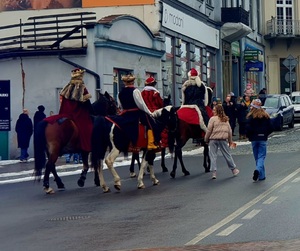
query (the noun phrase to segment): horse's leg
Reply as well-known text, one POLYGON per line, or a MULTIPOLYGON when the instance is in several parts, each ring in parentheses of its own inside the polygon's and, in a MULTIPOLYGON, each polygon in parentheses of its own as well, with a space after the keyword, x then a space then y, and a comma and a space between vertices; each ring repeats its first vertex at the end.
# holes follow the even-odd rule
POLYGON ((119 156, 120 152, 117 148, 114 147, 105 159, 105 162, 108 168, 111 172, 114 178, 114 186, 116 190, 120 190, 121 188, 121 180, 114 167, 113 164, 116 158, 119 156))
POLYGON ((211 172, 210 171, 210 162, 209 153, 209 149, 208 145, 204 142, 203 141, 204 152, 203 150, 204 160, 203 165, 205 169, 205 173, 211 172))
POLYGON ((50 164, 48 164, 49 160, 48 160, 46 165, 45 170, 43 181, 44 191, 47 193, 45 194, 50 194, 54 193, 54 191, 50 186, 49 182, 49 178, 51 170, 50 164))
POLYGON ((153 168, 154 162, 154 160, 156 156, 155 152, 152 150, 153 151, 148 151, 146 155, 146 160, 148 163, 148 164, 150 171, 150 178, 152 181, 153 185, 158 185, 160 180, 156 179, 153 168))
POLYGON ((103 172, 103 160, 100 160, 97 165, 96 168, 94 165, 94 169, 97 170, 99 182, 101 187, 102 187, 104 193, 106 193, 110 192, 110 188, 106 185, 106 183, 104 179, 103 172))
POLYGON ((130 178, 135 178, 136 176, 136 174, 134 170, 135 160, 138 162, 139 165, 139 153, 137 153, 133 152, 132 155, 130 167, 130 178))
MULTIPOLYGON (((89 152, 83 151, 81 153, 83 165, 82 173, 81 171, 80 177, 77 182, 78 186, 80 187, 84 187, 85 182, 87 173, 89 168, 88 157, 89 159, 89 152)), ((95 176, 96 178, 96 173, 95 176)), ((97 176, 98 178, 98 173, 97 176)))
POLYGON ((171 172, 170 171, 170 176, 173 178, 175 178, 176 174, 177 165, 178 153, 179 149, 178 145, 175 146, 174 157, 173 168, 171 172))
POLYGON ((51 171, 53 175, 58 188, 58 189, 62 191, 65 190, 65 187, 61 179, 58 175, 56 169, 55 164, 53 164, 52 167, 51 171))
POLYGON ((138 186, 137 184, 138 189, 144 189, 145 187, 144 182, 143 184, 143 179, 146 166, 148 166, 148 163, 145 158, 146 158, 146 154, 143 154, 143 156, 140 169, 139 172, 138 177, 137 181, 138 179, 138 186))
POLYGON ((162 172, 168 172, 168 170, 166 166, 165 165, 165 160, 166 148, 162 148, 161 153, 161 162, 162 172))
POLYGON ((178 158, 180 162, 182 169, 182 171, 185 176, 190 175, 189 171, 186 169, 183 161, 182 152, 182 148, 179 148, 178 153, 178 158))

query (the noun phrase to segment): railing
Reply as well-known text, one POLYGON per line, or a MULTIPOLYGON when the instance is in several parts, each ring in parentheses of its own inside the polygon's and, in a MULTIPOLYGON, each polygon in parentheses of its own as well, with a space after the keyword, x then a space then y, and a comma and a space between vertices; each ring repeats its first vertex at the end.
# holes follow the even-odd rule
POLYGON ((91 12, 81 12, 79 13, 73 13, 54 15, 37 16, 28 18, 28 22, 24 23, 21 21, 17 24, 8 25, 4 26, 0 26, 0 51, 15 50, 23 50, 52 49, 61 49, 61 43, 69 41, 62 46, 67 47, 83 47, 86 36, 86 32, 84 28, 87 22, 95 21, 96 19, 95 13, 91 12))
POLYGON ((283 19, 271 18, 273 19, 267 21, 267 34, 265 34, 270 36, 271 37, 275 37, 273 36, 280 37, 291 37, 300 36, 300 20, 283 19))

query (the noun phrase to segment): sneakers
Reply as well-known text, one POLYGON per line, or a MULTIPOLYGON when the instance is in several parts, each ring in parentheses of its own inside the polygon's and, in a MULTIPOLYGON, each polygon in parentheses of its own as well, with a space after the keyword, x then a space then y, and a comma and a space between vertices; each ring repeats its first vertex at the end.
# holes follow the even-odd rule
POLYGON ((259 171, 257 170, 255 170, 253 174, 253 180, 256 181, 258 180, 259 176, 259 171))
POLYGON ((212 174, 212 179, 216 179, 216 171, 213 171, 212 174))
POLYGON ((237 176, 238 175, 240 171, 236 168, 232 169, 232 172, 233 176, 237 176))

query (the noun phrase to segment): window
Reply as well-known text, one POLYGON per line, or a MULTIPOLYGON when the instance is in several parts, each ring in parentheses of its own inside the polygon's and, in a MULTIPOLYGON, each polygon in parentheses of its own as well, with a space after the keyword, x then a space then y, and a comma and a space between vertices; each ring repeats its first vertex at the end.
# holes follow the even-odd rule
POLYGON ((276 8, 277 12, 277 33, 280 34, 293 34, 293 1, 291 0, 284 0, 286 1, 281 0, 277 0, 276 8))
POLYGON ((164 96, 168 96, 170 93, 173 101, 174 99, 174 92, 173 83, 175 83, 174 68, 174 39, 168 36, 166 36, 165 45, 166 43, 166 59, 165 66, 166 74, 166 78, 163 84, 163 94, 164 96))
POLYGON ((213 89, 215 88, 216 84, 216 77, 215 60, 215 55, 209 52, 207 52, 206 56, 207 64, 206 62, 207 70, 207 86, 212 88, 213 89))
POLYGON ((260 2, 262 1, 258 0, 256 1, 257 17, 257 26, 258 28, 257 29, 259 34, 261 31, 261 15, 260 2))
POLYGON ((132 73, 133 75, 133 71, 131 70, 120 69, 114 68, 113 71, 113 97, 117 102, 118 98, 118 94, 122 89, 125 86, 122 80, 122 76, 125 75, 132 73))
POLYGON ((196 47, 195 48, 195 54, 194 52, 195 60, 195 69, 199 72, 200 76, 201 79, 202 69, 202 48, 196 47))
POLYGON ((188 66, 187 49, 187 44, 185 42, 181 42, 180 48, 181 54, 181 59, 180 57, 181 63, 181 73, 182 79, 183 81, 187 80, 187 71, 189 67, 188 66))

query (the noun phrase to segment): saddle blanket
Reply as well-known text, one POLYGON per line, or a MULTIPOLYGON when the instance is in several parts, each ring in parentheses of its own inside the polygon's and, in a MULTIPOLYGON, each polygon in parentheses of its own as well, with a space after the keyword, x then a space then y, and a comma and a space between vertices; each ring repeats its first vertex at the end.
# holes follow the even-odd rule
POLYGON ((195 108, 187 107, 181 107, 177 112, 178 118, 184 121, 189 124, 194 124, 199 125, 199 116, 197 110, 195 108))

